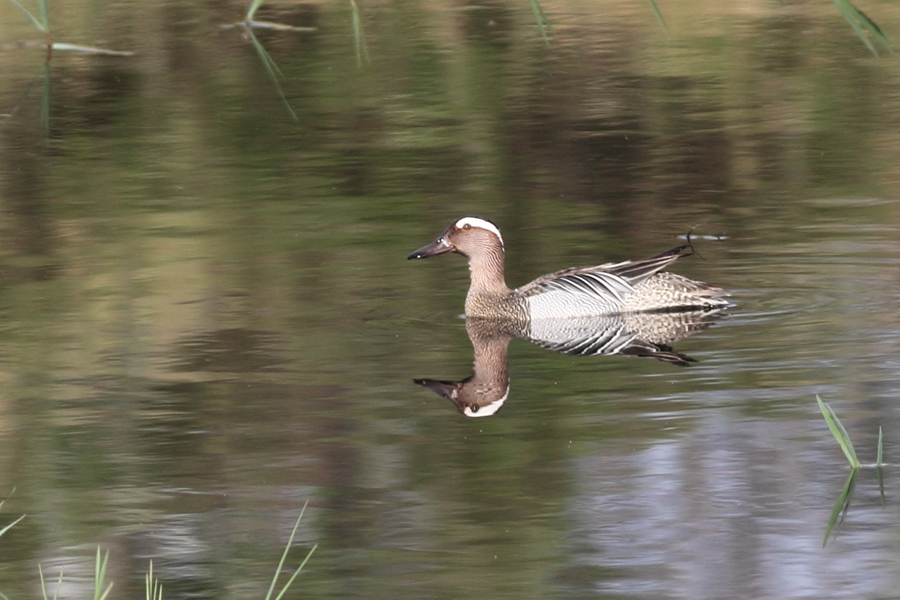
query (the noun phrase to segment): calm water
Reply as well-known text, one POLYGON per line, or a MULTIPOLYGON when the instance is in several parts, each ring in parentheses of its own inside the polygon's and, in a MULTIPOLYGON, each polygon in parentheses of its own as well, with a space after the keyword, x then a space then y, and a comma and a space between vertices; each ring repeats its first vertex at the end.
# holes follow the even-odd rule
MULTIPOLYGON (((864 462, 874 461, 879 425, 884 429, 885 461, 900 462, 900 82, 896 56, 872 57, 831 4, 756 3, 724 11, 717 2, 662 5, 670 29, 667 41, 645 3, 545 3, 556 37, 545 47, 526 2, 361 5, 368 62, 357 63, 350 7, 342 3, 272 3, 257 18, 315 28, 315 32, 258 32, 281 71, 292 118, 252 44, 238 31, 218 27, 241 17, 244 5, 126 1, 110 4, 50 3, 56 41, 134 51, 131 57, 53 53, 48 91, 40 81, 23 97, 44 62, 37 47, 0 52, 0 140, 0 498, 17 491, 2 507, 0 527, 25 512, 28 516, 0 539, 0 591, 11 599, 40 597, 38 565, 52 578, 64 567, 63 599, 89 596, 96 545, 110 551, 111 599, 137 596, 151 558, 167 598, 263 597, 298 512, 309 501, 289 562, 296 566, 315 543, 319 547, 288 595, 309 598, 895 598, 900 580, 900 476, 886 467, 884 506, 874 470, 863 470, 839 535, 821 547, 830 515, 849 470, 814 401, 819 393, 840 415, 864 462), (461 380, 472 373, 473 348, 460 315, 469 278, 463 258, 450 255, 409 263, 405 257, 467 212, 487 215, 504 230, 511 286, 559 268, 646 256, 672 247, 686 231, 726 238, 696 241, 698 256, 677 263, 675 272, 734 290, 728 318, 673 346, 700 362, 686 368, 644 358, 564 356, 514 338, 509 344, 510 398, 493 418, 469 419, 413 379, 461 380), (41 124, 43 94, 49 101, 49 123, 41 124)), ((0 4, 0 44, 40 38, 19 10, 0 4)), ((897 38, 900 14, 892 3, 874 3, 865 11, 897 38)))

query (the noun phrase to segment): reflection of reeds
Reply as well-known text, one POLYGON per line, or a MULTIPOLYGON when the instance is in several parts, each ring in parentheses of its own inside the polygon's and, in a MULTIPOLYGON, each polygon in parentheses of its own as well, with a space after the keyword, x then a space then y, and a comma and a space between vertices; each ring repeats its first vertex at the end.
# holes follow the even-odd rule
POLYGON ((531 8, 545 44, 549 44, 549 36, 552 32, 550 20, 546 16, 538 0, 529 0, 531 8))
POLYGON ((666 24, 661 12, 656 4, 655 0, 648 0, 652 11, 658 23, 664 34, 668 37, 666 24))
POLYGON ((276 89, 277 92, 293 119, 298 122, 298 117, 290 105, 279 81, 279 77, 283 79, 286 78, 250 28, 246 28, 246 32, 276 89))
POLYGON ((362 66, 363 60, 367 63, 370 61, 362 23, 362 19, 360 10, 355 0, 349 0, 351 9, 351 20, 355 46, 356 57, 358 66, 362 66))
POLYGON ((254 20, 255 15, 265 0, 253 0, 246 11, 243 21, 222 25, 222 29, 242 28, 252 44, 274 85, 279 96, 282 100, 291 116, 295 121, 299 120, 289 103, 279 80, 286 79, 282 72, 254 33, 253 29, 264 29, 280 31, 293 31, 302 32, 315 31, 315 28, 307 27, 300 27, 271 22, 254 20))
POLYGON ((854 491, 859 469, 852 469, 845 483, 842 491, 832 510, 823 540, 823 548, 826 544, 836 524, 840 530, 840 527, 843 523, 849 509, 854 491), (840 517, 840 522, 837 521, 840 517))

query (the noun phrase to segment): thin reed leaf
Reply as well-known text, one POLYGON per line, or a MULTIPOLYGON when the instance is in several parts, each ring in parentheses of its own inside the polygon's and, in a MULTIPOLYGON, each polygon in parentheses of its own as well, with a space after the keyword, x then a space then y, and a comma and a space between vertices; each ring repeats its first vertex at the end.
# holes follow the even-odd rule
POLYGON ((661 12, 656 4, 655 0, 648 0, 652 11, 656 19, 658 24, 666 37, 668 38, 667 26, 661 12))
POLYGON ((370 60, 365 37, 360 10, 355 0, 349 0, 351 8, 351 19, 354 38, 357 63, 358 67, 362 66, 364 60, 368 64, 370 60))
POLYGON ((146 600, 162 600, 162 587, 157 578, 154 577, 153 572, 153 563, 151 559, 149 566, 149 569, 145 578, 145 584, 146 600))
POLYGON ((253 21, 255 14, 265 0, 253 0, 248 9, 245 16, 245 21, 253 21))
MULTIPOLYGON (((264 600, 271 600, 274 589, 285 562, 301 520, 308 504, 308 499, 302 508, 285 548, 277 567, 271 583, 264 600)), ((310 551, 297 569, 282 588, 275 600, 280 600, 284 594, 289 588, 298 574, 299 574, 317 547, 317 543, 310 551)))
POLYGON ((256 37, 252 30, 245 28, 247 33, 267 72, 272 80, 278 94, 282 100, 291 116, 296 121, 300 121, 290 105, 278 80, 280 76, 283 80, 285 77, 274 61, 256 37))
MULTIPOLYGON (((9 0, 14 4, 23 12, 42 33, 46 34, 48 33, 48 29, 47 25, 39 20, 35 17, 21 4, 16 0, 9 0)), ((46 2, 43 7, 38 7, 45 11, 46 11, 46 2)))
POLYGON ((129 51, 119 51, 93 47, 70 44, 66 43, 55 42, 50 45, 54 51, 67 51, 110 56, 132 56, 136 53, 129 51))
POLYGON ((852 468, 859 468, 861 463, 857 457, 852 443, 846 430, 832 409, 817 395, 816 397, 817 401, 830 430, 842 449, 852 468))
POLYGON ((103 589, 105 581, 106 568, 108 563, 109 551, 107 550, 101 561, 101 551, 98 545, 95 563, 94 596, 94 600, 105 600, 113 586, 112 582, 104 591, 103 589))
POLYGON ((0 530, 0 538, 9 530, 14 526, 24 519, 26 515, 23 515, 18 518, 0 530))
POLYGON ((288 590, 297 576, 302 570, 309 559, 317 548, 317 544, 315 544, 310 550, 307 555, 283 587, 281 591, 276 598, 276 600, 280 600, 283 596, 288 590))
MULTIPOLYGON (((48 600, 45 582, 45 578, 42 569, 42 567, 39 563, 39 572, 43 596, 43 600, 48 600)), ((57 600, 58 596, 61 586, 64 570, 65 569, 61 569, 59 574, 55 591, 53 596, 53 600, 57 600)))
POLYGON ((50 29, 49 24, 49 20, 47 0, 37 0, 42 23, 44 27, 44 33, 48 33, 50 29))
POLYGON ((853 468, 831 513, 828 526, 824 535, 822 547, 824 548, 835 525, 838 525, 838 531, 849 509, 855 487, 856 479, 859 472, 859 468, 853 468))
MULTIPOLYGON (((0 537, 18 523, 25 518, 26 515, 22 515, 17 519, 10 523, 6 526, 0 530, 0 537)), ((16 488, 13 488, 10 492, 6 499, 0 501, 0 508, 1 510, 6 500, 14 494, 16 488)))
POLYGON ((879 56, 876 48, 871 40, 873 39, 890 53, 892 51, 890 38, 885 34, 881 28, 864 13, 860 10, 849 0, 833 0, 833 2, 844 17, 855 33, 875 57, 879 56))
POLYGON ((250 20, 242 22, 222 25, 221 29, 232 29, 239 26, 251 29, 265 29, 277 31, 310 32, 318 30, 314 27, 300 26, 295 26, 264 21, 250 20))
POLYGON ((45 582, 45 578, 42 570, 42 566, 39 562, 39 575, 41 584, 43 600, 48 600, 45 582))
POLYGON ((883 434, 882 427, 880 426, 877 446, 877 450, 876 467, 880 469, 883 464, 883 434))

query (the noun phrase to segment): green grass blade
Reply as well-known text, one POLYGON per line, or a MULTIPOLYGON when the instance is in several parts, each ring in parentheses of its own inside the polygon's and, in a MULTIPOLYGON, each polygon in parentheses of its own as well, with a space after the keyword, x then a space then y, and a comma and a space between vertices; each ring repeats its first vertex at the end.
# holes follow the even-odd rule
POLYGON ((843 514, 839 521, 842 523, 849 509, 855 487, 855 483, 859 472, 859 468, 853 468, 831 513, 828 526, 823 539, 823 548, 824 548, 835 525, 838 524, 838 517, 843 514))
POLYGON ((6 526, 2 529, 0 529, 0 537, 1 537, 9 530, 18 523, 24 519, 26 515, 23 515, 6 526))
POLYGON ((1 510, 6 500, 14 494, 16 488, 13 488, 9 494, 4 500, 0 501, 0 508, 1 510))
POLYGON ((278 80, 280 78, 285 78, 277 65, 259 41, 251 29, 245 28, 247 33, 267 72, 272 80, 278 94, 282 100, 291 116, 296 121, 300 121, 290 105, 278 80))
POLYGON ((549 35, 552 34, 552 26, 543 9, 538 0, 529 0, 531 8, 545 44, 549 45, 549 35))
POLYGON ((885 34, 881 28, 864 13, 860 10, 849 0, 833 0, 833 2, 859 38, 873 54, 877 57, 878 53, 870 38, 873 39, 885 49, 890 52, 892 50, 890 38, 885 34))
MULTIPOLYGON (((279 576, 281 572, 298 528, 308 503, 308 499, 300 513, 282 555, 265 598, 265 600, 270 600, 279 576)), ((316 544, 310 551, 301 564, 278 594, 275 600, 280 600, 304 566, 317 546, 316 544)))
MULTIPOLYGON (((48 30, 47 26, 40 21, 35 17, 21 4, 16 0, 9 0, 14 4, 23 12, 42 33, 46 34, 48 30)), ((44 6, 43 10, 46 10, 46 6, 44 6)))
POLYGON ((668 39, 667 27, 664 19, 661 12, 656 4, 655 0, 648 0, 652 11, 660 27, 664 34, 668 39))
MULTIPOLYGON (((43 600, 48 600, 47 595, 46 589, 45 578, 42 570, 42 566, 39 563, 39 572, 40 578, 43 597, 43 600)), ((64 569, 61 569, 58 577, 56 589, 52 600, 57 600, 62 581, 64 569)))
POLYGON ((43 600, 48 600, 47 594, 46 590, 45 579, 42 569, 42 565, 39 563, 39 573, 41 585, 42 590, 43 600))
POLYGON ((364 60, 368 64, 370 60, 365 37, 360 10, 355 0, 350 0, 351 12, 351 19, 354 38, 357 63, 358 67, 362 66, 364 60))
POLYGON ((98 545, 95 563, 95 571, 94 600, 105 600, 113 586, 112 582, 104 591, 103 589, 105 581, 106 568, 108 563, 109 551, 107 550, 101 561, 101 551, 98 545))
POLYGON ((276 600, 281 600, 282 597, 288 590, 297 576, 302 570, 309 559, 317 547, 316 543, 310 550, 307 555, 296 570, 285 584, 280 592, 276 598, 276 600))
POLYGON ((817 395, 816 398, 822 413, 833 435, 841 447, 850 464, 854 469, 860 467, 860 462, 858 459, 851 441, 844 427, 832 409, 817 395))
POLYGON ((63 579, 64 568, 61 568, 58 578, 57 583, 57 585, 54 593, 53 600, 57 600, 58 598, 59 592, 61 588, 61 584, 63 579))

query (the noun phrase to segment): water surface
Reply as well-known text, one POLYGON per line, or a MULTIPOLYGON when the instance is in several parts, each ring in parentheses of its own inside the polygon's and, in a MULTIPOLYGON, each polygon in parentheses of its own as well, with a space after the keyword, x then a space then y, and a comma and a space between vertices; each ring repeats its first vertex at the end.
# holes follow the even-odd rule
MULTIPOLYGON (((10 598, 39 595, 38 563, 51 577, 65 567, 64 598, 88 595, 96 544, 109 549, 112 598, 138 594, 150 559, 169 598, 263 595, 297 514, 310 501, 289 560, 296 565, 315 542, 319 546, 291 593, 297 597, 883 598, 893 596, 899 576, 897 476, 887 467, 883 507, 874 471, 863 471, 843 526, 823 550, 823 533, 849 470, 814 401, 817 393, 839 413, 865 463, 874 460, 878 426, 884 427, 886 461, 898 461, 900 202, 897 59, 872 57, 831 5, 667 6, 668 39, 644 4, 544 4, 556 32, 548 47, 540 39, 527 3, 362 6, 369 61, 357 64, 350 9, 341 3, 267 3, 257 17, 317 30, 257 33, 279 67, 292 118, 249 41, 219 25, 240 19, 245 6, 161 2, 94 7, 65 1, 50 5, 56 40, 135 51, 133 58, 53 53, 47 127, 41 123, 42 82, 22 98, 45 59, 39 48, 1 51, 0 113, 12 113, 0 131, 0 497, 17 488, 0 517, 29 516, 0 539, 0 591, 10 598), (495 417, 471 420, 412 379, 461 380, 472 372, 473 350, 461 314, 469 273, 458 255, 408 263, 406 254, 431 240, 454 218, 471 212, 489 216, 503 229, 510 286, 560 268, 647 256, 677 245, 686 231, 725 238, 696 240, 698 255, 677 263, 675 272, 733 290, 730 317, 674 346, 700 362, 687 368, 635 357, 567 357, 514 338, 509 345, 510 396, 495 417)), ((0 24, 2 44, 41 37, 11 5, 0 24)), ((897 31, 897 11, 884 2, 866 11, 888 31, 897 31)))

